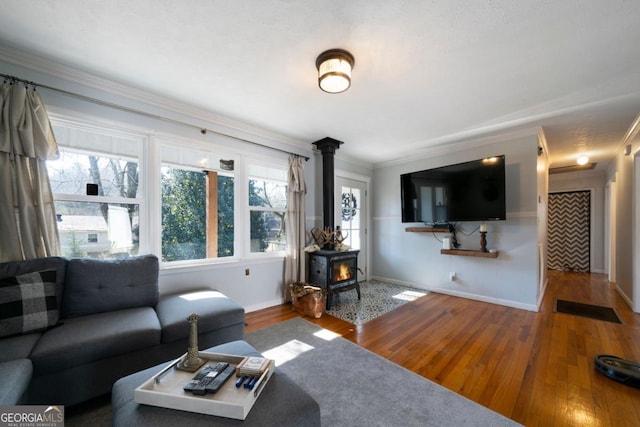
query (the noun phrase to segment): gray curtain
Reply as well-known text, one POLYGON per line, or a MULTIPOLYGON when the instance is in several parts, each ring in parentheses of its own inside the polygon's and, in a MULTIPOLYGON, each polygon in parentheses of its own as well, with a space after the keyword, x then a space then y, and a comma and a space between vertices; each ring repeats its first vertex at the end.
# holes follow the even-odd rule
POLYGON ((44 104, 41 98, 34 88, 30 89, 18 82, 4 82, 0 92, 0 262, 22 260, 55 255, 59 255, 59 240, 52 194, 46 168, 46 160, 58 158, 58 148, 44 104))
POLYGON ((305 220, 306 216, 305 207, 306 184, 304 177, 304 159, 298 156, 291 156, 289 159, 288 182, 287 208, 286 223, 286 237, 287 241, 286 250, 284 282, 284 301, 291 301, 289 285, 293 283, 305 281, 306 274, 305 269, 306 259, 304 249, 306 241, 306 231, 305 220))

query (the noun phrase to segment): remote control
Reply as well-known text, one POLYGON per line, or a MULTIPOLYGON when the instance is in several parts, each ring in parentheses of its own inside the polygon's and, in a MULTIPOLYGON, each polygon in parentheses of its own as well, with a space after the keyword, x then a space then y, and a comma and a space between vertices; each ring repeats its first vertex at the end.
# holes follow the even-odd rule
POLYGON ((206 385, 205 390, 208 393, 214 393, 218 391, 224 384, 235 372, 235 367, 229 366, 216 376, 210 383, 211 384, 206 385))
POLYGON ((213 382, 214 379, 222 372, 229 367, 229 364, 225 362, 220 362, 215 365, 214 369, 206 374, 193 389, 192 393, 196 395, 202 395, 206 394, 206 387, 213 382))
POLYGON ((210 372, 214 369, 214 365, 208 365, 204 367, 182 388, 186 391, 192 391, 195 386, 210 372))
MULTIPOLYGON (((221 372, 227 368, 229 364, 225 362, 219 362, 215 365, 211 366, 211 369, 207 370, 198 380, 194 385, 194 382, 200 373, 189 383, 185 387, 189 386, 189 390, 194 394, 201 395, 205 395, 205 387, 221 372)), ((204 371, 204 369, 200 372, 204 371)))

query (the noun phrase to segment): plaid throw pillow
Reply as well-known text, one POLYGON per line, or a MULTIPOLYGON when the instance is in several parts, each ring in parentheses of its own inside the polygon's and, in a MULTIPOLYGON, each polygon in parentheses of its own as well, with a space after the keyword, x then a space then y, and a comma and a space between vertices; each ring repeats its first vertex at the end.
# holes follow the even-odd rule
POLYGON ((56 280, 56 270, 48 270, 0 279, 0 337, 38 331, 53 326, 58 322, 59 314, 55 292, 56 280))

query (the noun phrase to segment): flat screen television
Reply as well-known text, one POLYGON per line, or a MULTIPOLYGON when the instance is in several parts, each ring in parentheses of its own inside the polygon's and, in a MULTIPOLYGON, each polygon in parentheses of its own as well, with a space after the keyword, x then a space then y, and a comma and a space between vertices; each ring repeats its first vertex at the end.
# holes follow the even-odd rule
POLYGON ((500 155, 463 163, 409 173, 401 175, 402 223, 418 222, 429 224, 443 224, 462 221, 506 220, 505 171, 505 155, 500 155))

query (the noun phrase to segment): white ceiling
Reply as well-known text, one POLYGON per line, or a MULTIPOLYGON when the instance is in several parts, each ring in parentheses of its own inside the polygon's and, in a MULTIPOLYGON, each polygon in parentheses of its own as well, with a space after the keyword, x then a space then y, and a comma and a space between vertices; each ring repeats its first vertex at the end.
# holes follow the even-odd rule
POLYGON ((346 142, 339 153, 375 164, 406 157, 423 150, 486 135, 544 127, 553 166, 570 165, 582 151, 600 164, 606 164, 640 111, 640 1, 634 0, 474 0, 421 0, 405 1, 375 0, 237 0, 7 0, 0 2, 0 43, 80 70, 283 135, 305 145, 327 136, 346 142), (329 48, 347 48, 355 57, 352 86, 346 93, 331 95, 318 90, 315 66, 316 55, 329 48))

